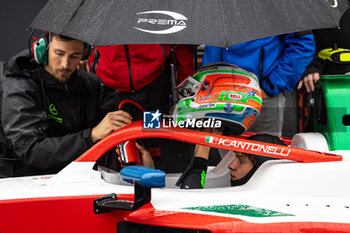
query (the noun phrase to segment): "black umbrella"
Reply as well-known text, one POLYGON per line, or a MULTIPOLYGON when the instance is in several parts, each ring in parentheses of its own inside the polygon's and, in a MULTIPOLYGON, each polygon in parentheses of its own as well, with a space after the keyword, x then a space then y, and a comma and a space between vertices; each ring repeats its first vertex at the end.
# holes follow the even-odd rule
POLYGON ((340 18, 350 5, 347 0, 68 0, 50 0, 29 26, 33 28, 54 32, 82 40, 95 46, 102 45, 125 44, 148 44, 157 43, 180 44, 203 44, 224 47, 251 40, 274 35, 313 29, 337 27, 340 18))

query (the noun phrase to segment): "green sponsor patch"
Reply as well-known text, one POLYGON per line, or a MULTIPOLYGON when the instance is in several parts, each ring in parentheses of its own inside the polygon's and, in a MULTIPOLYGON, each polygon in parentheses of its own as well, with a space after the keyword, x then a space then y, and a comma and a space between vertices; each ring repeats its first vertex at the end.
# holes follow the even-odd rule
POLYGON ((238 215, 252 217, 271 217, 290 216, 294 216, 294 215, 276 211, 262 208, 255 207, 247 205, 219 205, 215 206, 207 206, 191 207, 185 208, 183 209, 196 210, 208 212, 212 212, 226 214, 238 215))

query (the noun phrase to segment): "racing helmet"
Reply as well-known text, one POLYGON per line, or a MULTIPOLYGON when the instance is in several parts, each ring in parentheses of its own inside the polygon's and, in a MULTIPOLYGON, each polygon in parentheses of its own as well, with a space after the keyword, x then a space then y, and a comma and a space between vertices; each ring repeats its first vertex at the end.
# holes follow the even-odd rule
POLYGON ((172 111, 173 121, 178 123, 182 121, 203 120, 213 118, 210 120, 221 121, 222 125, 230 128, 230 134, 238 135, 243 133, 254 123, 260 112, 262 107, 262 97, 257 76, 256 75, 232 64, 220 63, 215 63, 202 67, 193 77, 189 77, 176 87, 178 93, 182 99, 174 106, 172 111))

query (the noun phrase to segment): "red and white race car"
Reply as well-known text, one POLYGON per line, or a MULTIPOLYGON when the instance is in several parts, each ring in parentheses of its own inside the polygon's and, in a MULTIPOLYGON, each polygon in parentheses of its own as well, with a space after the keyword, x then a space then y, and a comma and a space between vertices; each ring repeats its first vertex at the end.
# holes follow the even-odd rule
POLYGON ((299 134, 292 138, 291 146, 278 146, 271 144, 251 141, 243 138, 222 136, 180 128, 143 129, 141 122, 136 122, 111 134, 73 162, 56 175, 0 179, 0 232, 15 232, 233 232, 350 232, 350 189, 348 185, 350 177, 350 152, 345 150, 328 153, 311 151, 316 148, 323 149, 328 147, 324 136, 319 133, 299 134), (283 160, 271 160, 264 163, 245 185, 230 187, 227 165, 230 161, 229 154, 224 157, 219 164, 208 172, 205 190, 183 190, 174 185, 180 174, 166 174, 161 171, 138 166, 128 166, 119 173, 106 169, 98 171, 92 169, 96 160, 109 149, 127 140, 153 137, 172 139, 219 148, 280 158, 283 160))

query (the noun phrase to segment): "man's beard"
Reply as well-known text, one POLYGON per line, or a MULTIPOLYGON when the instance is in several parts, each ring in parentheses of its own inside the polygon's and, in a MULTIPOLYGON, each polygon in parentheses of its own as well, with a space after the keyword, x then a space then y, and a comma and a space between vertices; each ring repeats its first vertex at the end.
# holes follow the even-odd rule
POLYGON ((54 78, 60 82, 63 83, 67 82, 70 78, 72 74, 72 70, 68 69, 58 69, 56 73, 58 75, 54 78), (64 74, 60 72, 65 72, 64 74))

